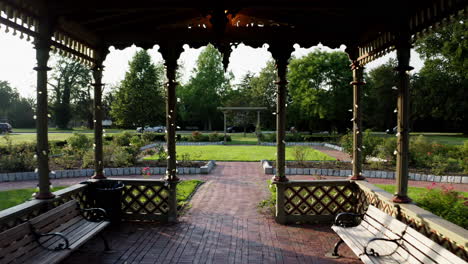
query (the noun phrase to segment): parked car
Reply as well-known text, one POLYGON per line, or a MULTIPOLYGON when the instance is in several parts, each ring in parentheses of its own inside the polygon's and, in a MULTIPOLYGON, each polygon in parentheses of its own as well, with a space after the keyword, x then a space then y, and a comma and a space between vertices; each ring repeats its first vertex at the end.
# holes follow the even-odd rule
POLYGON ((8 123, 0 123, 0 134, 8 133, 12 133, 12 126, 8 123))
POLYGON ((156 126, 152 127, 148 126, 143 127, 145 128, 139 127, 138 126, 136 130, 138 133, 149 132, 156 132, 161 133, 165 131, 166 129, 166 127, 164 126, 156 126))
MULTIPOLYGON (((244 127, 238 126, 231 126, 227 128, 227 132, 229 133, 244 132, 244 127)), ((255 132, 256 128, 255 125, 251 124, 248 124, 246 128, 246 132, 251 133, 251 132, 255 132)))

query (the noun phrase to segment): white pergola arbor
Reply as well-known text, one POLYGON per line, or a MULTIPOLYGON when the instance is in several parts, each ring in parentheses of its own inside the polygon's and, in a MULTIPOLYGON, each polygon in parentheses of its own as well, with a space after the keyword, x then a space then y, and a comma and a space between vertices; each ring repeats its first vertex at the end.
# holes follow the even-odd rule
POLYGON ((262 111, 266 111, 268 107, 217 107, 217 109, 223 112, 224 118, 224 141, 226 144, 227 129, 227 125, 226 116, 228 112, 257 112, 257 122, 256 126, 259 127, 260 125, 260 112, 262 111))

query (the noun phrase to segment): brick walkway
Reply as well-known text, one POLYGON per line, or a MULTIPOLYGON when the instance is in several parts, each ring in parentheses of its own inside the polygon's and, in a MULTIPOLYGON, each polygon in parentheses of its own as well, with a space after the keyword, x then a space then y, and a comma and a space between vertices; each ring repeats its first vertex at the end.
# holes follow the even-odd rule
POLYGON ((337 150, 322 146, 313 146, 311 147, 330 156, 340 160, 343 161, 350 161, 352 160, 349 154, 337 150))
POLYGON ((191 201, 192 206, 184 216, 179 218, 179 223, 170 225, 124 223, 119 227, 112 227, 104 232, 109 239, 114 252, 109 254, 102 253, 103 244, 98 237, 87 243, 62 263, 214 263, 361 263, 346 246, 340 249, 346 257, 337 260, 325 258, 324 254, 330 250, 338 239, 328 225, 283 226, 274 222, 273 218, 258 212, 257 203, 269 196, 266 180, 270 177, 261 173, 259 163, 220 162, 212 174, 205 176, 190 176, 183 179, 202 178, 207 182, 201 186, 191 201))

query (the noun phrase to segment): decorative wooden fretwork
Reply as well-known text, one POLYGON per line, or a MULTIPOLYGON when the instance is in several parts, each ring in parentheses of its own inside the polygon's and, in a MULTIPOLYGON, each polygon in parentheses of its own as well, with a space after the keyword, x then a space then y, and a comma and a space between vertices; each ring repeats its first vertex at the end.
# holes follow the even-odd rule
POLYGON ((150 181, 136 180, 134 181, 127 180, 122 181, 125 185, 122 200, 122 210, 123 218, 127 220, 148 221, 162 221, 166 220, 170 208, 169 204, 170 189, 166 181, 158 180, 150 181))
POLYGON ((299 186, 295 187, 288 187, 285 191, 285 204, 284 208, 287 215, 334 215, 340 212, 347 212, 351 211, 353 207, 352 200, 353 193, 349 186, 310 186, 306 187, 299 186))
MULTIPOLYGON (((357 204, 357 212, 362 213, 366 211, 368 206, 371 204, 388 214, 407 224, 416 230, 465 260, 468 260, 468 253, 466 249, 462 244, 458 243, 449 237, 450 235, 441 230, 430 226, 431 222, 418 217, 418 214, 396 204, 391 201, 391 195, 387 193, 388 197, 372 189, 376 187, 368 188, 367 184, 359 183, 359 187, 356 192, 357 204)), ((425 215, 430 214, 429 212, 425 215)))
POLYGON ((278 184, 278 195, 282 195, 283 204, 279 204, 280 214, 284 218, 284 222, 331 222, 335 215, 341 212, 354 212, 356 201, 354 193, 355 186, 348 181, 344 180, 335 180, 331 181, 328 180, 324 181, 291 181, 278 184))
MULTIPOLYGON (((27 1, 22 1, 18 0, 14 2, 8 1, 0 0, 0 30, 4 29, 6 33, 10 32, 14 35, 18 35, 21 39, 26 38, 27 41, 34 41, 34 39, 38 37, 39 19, 38 20, 39 15, 34 7, 27 1)), ((83 41, 79 41, 78 38, 74 37, 70 34, 70 30, 64 30, 60 27, 55 29, 55 31, 51 39, 51 47, 53 52, 57 52, 64 56, 77 60, 87 65, 92 66, 95 61, 95 51, 91 46, 83 41)))

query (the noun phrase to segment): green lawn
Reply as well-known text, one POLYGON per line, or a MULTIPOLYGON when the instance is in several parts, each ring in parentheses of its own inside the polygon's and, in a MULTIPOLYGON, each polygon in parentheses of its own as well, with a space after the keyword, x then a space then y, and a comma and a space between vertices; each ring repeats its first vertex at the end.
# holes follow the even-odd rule
MULTIPOLYGON (((36 192, 36 189, 30 188, 28 189, 20 189, 4 191, 0 191, 0 210, 3 210, 9 208, 27 201, 27 200, 31 199, 32 195, 36 192)), ((179 203, 186 203, 190 196, 195 190, 197 186, 203 183, 203 181, 197 180, 188 180, 182 181, 177 185, 177 198, 179 203)), ((56 191, 67 187, 54 187, 52 191, 56 191)))
POLYGON ((256 133, 246 133, 246 134, 245 138, 243 133, 234 133, 232 134, 228 134, 230 135, 232 140, 231 142, 227 142, 227 145, 256 145, 257 143, 257 138, 255 134, 256 133))
MULTIPOLYGON (((30 199, 31 199, 32 195, 36 192, 36 189, 30 188, 28 189, 18 189, 14 190, 2 191, 0 193, 0 210, 4 210, 5 209, 25 202, 30 199)), ((52 191, 56 191, 62 189, 67 187, 54 187, 52 191)))
POLYGON ((182 180, 177 186, 177 197, 178 203, 185 203, 189 199, 190 195, 194 192, 197 187, 203 183, 203 181, 199 180, 182 180))
MULTIPOLYGON (((427 192, 427 188, 423 187, 408 187, 408 196, 412 198, 416 202, 417 202, 419 197, 427 192)), ((389 193, 394 194, 395 192, 395 185, 373 184, 376 186, 380 188, 389 193)), ((468 192, 459 192, 466 197, 468 197, 468 192)))
MULTIPOLYGON (((191 160, 206 160, 229 161, 249 161, 272 160, 276 160, 276 147, 272 146, 235 146, 213 145, 208 145, 204 146, 177 146, 177 153, 180 158, 185 154, 189 155, 191 160)), ((319 151, 309 148, 309 151, 306 160, 335 160, 335 159, 319 151)), ((293 147, 286 147, 286 160, 294 160, 292 152, 293 147)), ((157 156, 144 158, 148 160, 157 159, 157 156)))
MULTIPOLYGON (((10 138, 11 139, 13 144, 18 144, 28 142, 36 142, 36 134, 21 134, 11 133, 13 134, 9 134, 10 138)), ((72 133, 49 133, 48 136, 49 141, 60 140, 65 140, 72 136, 74 134, 72 133)), ((3 136, 0 136, 0 145, 6 145, 6 140, 4 140, 5 135, 1 135, 3 136)), ((84 135, 86 135, 93 138, 93 134, 89 133, 88 133, 84 135)))

